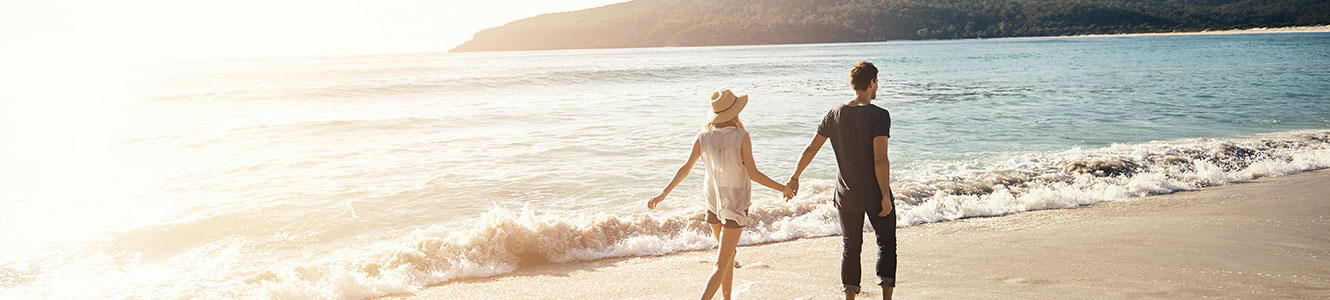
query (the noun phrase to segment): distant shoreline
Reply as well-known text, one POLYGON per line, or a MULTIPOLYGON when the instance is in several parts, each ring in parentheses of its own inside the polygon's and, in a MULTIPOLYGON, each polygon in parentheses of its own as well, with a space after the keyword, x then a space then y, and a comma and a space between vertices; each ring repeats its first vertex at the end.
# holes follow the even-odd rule
MULTIPOLYGON (((1267 28, 1261 27, 1257 28, 1239 29, 1215 30, 1189 31, 1162 32, 1148 33, 1135 33, 1101 34, 1069 35, 1057 36, 1044 36, 1047 37, 1103 37, 1128 36, 1152 36, 1175 35, 1198 35, 1221 34, 1239 34, 1262 33, 1301 33, 1324 32, 1330 32, 1330 25, 1319 25, 1315 26, 1298 26, 1267 28)), ((1038 38, 1038 36, 1030 37, 1009 37, 1012 38, 1038 38)))
POLYGON ((834 44, 860 44, 894 42, 927 41, 953 41, 976 40, 1021 39, 1070 38, 1103 37, 1159 36, 1178 35, 1210 35, 1233 34, 1284 33, 1307 33, 1330 32, 1330 24, 1326 25, 1277 27, 1270 28, 1264 27, 1241 29, 1236 29, 1189 31, 1156 32, 1123 33, 1101 34, 1060 35, 1034 36, 1017 36, 950 39, 901 39, 877 41, 844 42, 806 43, 766 44, 707 45, 685 46, 660 46, 638 47, 598 47, 555 49, 465 51, 447 51, 443 53, 475 53, 498 52, 555 51, 600 50, 625 49, 687 48, 702 47, 735 47, 758 46, 784 46, 834 44))

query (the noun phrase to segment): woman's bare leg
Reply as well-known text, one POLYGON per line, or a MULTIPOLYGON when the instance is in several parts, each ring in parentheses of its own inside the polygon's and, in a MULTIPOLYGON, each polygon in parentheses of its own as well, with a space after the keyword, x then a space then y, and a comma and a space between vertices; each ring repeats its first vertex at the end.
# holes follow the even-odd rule
MULTIPOLYGON (((722 299, 727 300, 731 299, 732 284, 734 272, 734 268, 733 265, 736 264, 734 257, 737 253, 737 238, 735 239, 736 250, 732 250, 732 254, 729 260, 730 262, 730 266, 726 267, 721 284, 721 291, 722 299)), ((741 230, 736 230, 735 235, 736 237, 740 234, 741 230)))
POLYGON ((717 223, 708 223, 710 226, 714 237, 718 243, 721 241, 722 228, 721 224, 717 223))
MULTIPOLYGON (((728 271, 723 279, 721 285, 721 291, 723 299, 730 299, 732 288, 733 271, 728 271)), ((713 235, 719 244, 721 242, 722 228, 721 224, 715 223, 708 223, 711 227, 713 235)), ((732 259, 731 261, 735 268, 739 268, 737 261, 732 259)))
POLYGON ((718 252, 716 269, 710 277, 701 299, 706 300, 711 299, 719 288, 727 274, 732 277, 733 267, 733 262, 739 238, 743 228, 722 228, 722 232, 720 242, 720 248, 718 252))
MULTIPOLYGON (((708 223, 710 226, 712 230, 713 236, 719 244, 721 237, 721 231, 722 227, 721 224, 716 224, 708 223)), ((741 267, 739 263, 736 260, 733 265, 737 269, 741 267)), ((728 288, 724 289, 728 290, 728 288)))
MULTIPOLYGON (((733 291, 734 283, 734 270, 729 272, 725 272, 725 279, 721 281, 721 299, 730 299, 730 291, 733 291)), ((721 223, 709 223, 712 228, 712 235, 716 237, 716 243, 721 243, 721 223)), ((730 262, 734 262, 733 258, 730 262)), ((739 267, 735 264, 735 268, 739 267)))

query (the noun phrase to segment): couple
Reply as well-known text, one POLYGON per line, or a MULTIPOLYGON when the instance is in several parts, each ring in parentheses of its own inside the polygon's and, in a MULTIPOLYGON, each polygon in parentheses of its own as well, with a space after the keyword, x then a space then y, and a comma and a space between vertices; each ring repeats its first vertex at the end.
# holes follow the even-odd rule
POLYGON ((876 98, 878 70, 872 63, 861 61, 851 71, 851 84, 856 94, 855 98, 831 109, 818 126, 816 134, 803 153, 788 183, 783 186, 759 171, 755 166, 750 138, 738 116, 747 103, 747 95, 736 96, 729 90, 716 91, 711 98, 712 111, 708 122, 693 144, 690 156, 663 191, 648 202, 648 208, 653 209, 686 177, 696 161, 702 159, 707 173, 704 191, 707 202, 707 221, 720 245, 716 268, 708 281, 701 299, 711 299, 719 287, 724 299, 730 298, 736 248, 743 226, 750 225, 746 210, 750 207, 751 180, 772 189, 782 191, 787 201, 799 191, 798 178, 827 140, 831 140, 839 168, 837 189, 834 202, 838 209, 844 244, 841 277, 846 299, 853 299, 860 290, 860 258, 864 219, 866 215, 877 237, 879 259, 876 268, 885 299, 890 299, 895 285, 896 260, 895 215, 889 183, 890 169, 887 153, 890 122, 888 111, 869 103, 876 98))

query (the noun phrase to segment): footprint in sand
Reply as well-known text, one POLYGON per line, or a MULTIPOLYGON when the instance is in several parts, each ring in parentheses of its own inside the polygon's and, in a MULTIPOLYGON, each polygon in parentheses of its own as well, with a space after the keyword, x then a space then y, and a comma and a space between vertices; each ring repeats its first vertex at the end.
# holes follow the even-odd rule
POLYGON ((772 267, 768 265, 761 262, 751 262, 747 264, 743 267, 750 269, 766 269, 772 267))
MULTIPOLYGON (((702 260, 699 260, 698 263, 705 264, 715 264, 715 261, 705 260, 706 259, 702 260)), ((739 262, 741 261, 736 260, 734 264, 734 268, 737 269, 741 268, 744 266, 739 262)))

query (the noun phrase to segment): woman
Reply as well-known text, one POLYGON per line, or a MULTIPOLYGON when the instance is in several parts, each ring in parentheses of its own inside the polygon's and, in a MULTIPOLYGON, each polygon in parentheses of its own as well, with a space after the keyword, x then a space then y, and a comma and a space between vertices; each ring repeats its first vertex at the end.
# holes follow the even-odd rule
POLYGON ((707 203, 707 221, 720 244, 716 267, 708 282, 701 299, 711 299, 720 286, 723 299, 730 299, 735 252, 743 226, 750 225, 747 210, 750 205, 751 180, 769 188, 789 194, 785 186, 772 180, 756 168, 752 153, 750 137, 738 117, 739 112, 747 105, 748 95, 737 96, 727 89, 714 92, 711 98, 712 112, 705 127, 694 141, 690 156, 663 191, 648 202, 648 208, 653 209, 686 177, 696 161, 701 158, 707 171, 704 192, 707 203))

